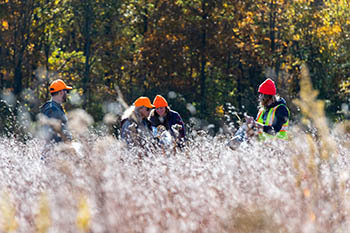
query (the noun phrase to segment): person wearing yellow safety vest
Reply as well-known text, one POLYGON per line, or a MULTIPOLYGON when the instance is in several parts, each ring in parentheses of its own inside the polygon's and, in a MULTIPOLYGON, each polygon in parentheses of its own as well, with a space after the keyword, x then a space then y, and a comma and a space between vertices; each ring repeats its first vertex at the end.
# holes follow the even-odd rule
POLYGON ((252 124, 252 119, 247 118, 247 123, 253 127, 257 127, 259 129, 258 134, 260 140, 264 140, 270 138, 288 139, 288 129, 290 113, 288 108, 284 99, 276 95, 276 87, 274 82, 270 79, 266 79, 259 87, 258 91, 259 93, 259 100, 260 104, 258 113, 254 123, 252 124))

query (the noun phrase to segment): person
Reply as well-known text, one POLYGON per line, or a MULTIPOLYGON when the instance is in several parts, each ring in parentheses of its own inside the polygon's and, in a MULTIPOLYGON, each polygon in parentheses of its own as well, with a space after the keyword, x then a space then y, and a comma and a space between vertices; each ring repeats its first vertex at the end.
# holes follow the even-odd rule
POLYGON ((236 132, 233 138, 228 141, 227 145, 231 147, 231 148, 235 148, 236 145, 246 141, 253 136, 257 135, 259 140, 262 141, 266 140, 267 138, 271 138, 288 139, 288 129, 290 113, 285 100, 277 95, 276 94, 276 88, 275 84, 272 80, 268 78, 260 85, 258 89, 259 95, 259 110, 257 115, 255 119, 250 116, 245 116, 246 122, 242 124, 240 128, 236 132))
POLYGON ((251 128, 259 128, 258 135, 260 140, 264 140, 270 138, 288 139, 288 130, 290 113, 285 100, 277 95, 276 94, 276 87, 274 81, 268 78, 260 85, 258 90, 259 94, 259 110, 254 122, 249 116, 247 120, 248 125, 251 125, 251 128))
POLYGON ((146 146, 147 141, 152 138, 152 132, 151 123, 148 119, 150 113, 152 108, 154 108, 149 98, 142 96, 136 99, 131 107, 125 111, 122 117, 121 124, 121 137, 129 146, 134 145, 142 146, 146 146))
POLYGON ((51 94, 51 99, 41 106, 40 110, 42 114, 44 114, 50 120, 49 124, 44 125, 46 138, 48 141, 53 142, 71 141, 72 139, 71 133, 69 131, 67 125, 67 117, 63 108, 61 105, 67 101, 67 92, 73 88, 71 86, 67 86, 65 82, 61 79, 57 79, 52 82, 49 87, 49 90, 51 94), (56 119, 58 124, 54 124, 52 119, 56 119))
POLYGON ((159 95, 157 95, 154 100, 152 104, 156 107, 155 108, 150 114, 149 118, 151 122, 153 133, 155 137, 157 134, 157 129, 165 128, 171 135, 174 139, 177 139, 184 140, 185 136, 185 128, 184 123, 179 113, 170 109, 166 100, 163 96, 159 95), (158 127, 160 126, 165 126, 163 127, 158 127))

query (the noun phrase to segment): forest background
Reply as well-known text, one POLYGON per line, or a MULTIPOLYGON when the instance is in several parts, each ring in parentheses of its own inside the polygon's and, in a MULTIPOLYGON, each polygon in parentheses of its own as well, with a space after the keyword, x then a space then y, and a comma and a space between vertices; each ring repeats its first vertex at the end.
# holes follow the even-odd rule
POLYGON ((157 93, 165 96, 173 109, 179 112, 187 123, 194 119, 201 119, 200 126, 214 124, 216 129, 225 123, 224 115, 234 109, 239 113, 246 112, 254 117, 257 111, 257 88, 268 76, 276 82, 278 93, 287 100, 294 120, 300 112, 292 100, 298 97, 300 73, 300 66, 305 63, 309 67, 311 80, 315 89, 319 90, 319 98, 325 100, 327 116, 333 121, 339 121, 348 115, 350 77, 350 0, 320 0, 216 0, 97 0, 93 1, 61 0, 0 0, 0 89, 1 93, 0 114, 0 133, 12 132, 35 119, 41 105, 49 98, 48 87, 52 79, 61 78, 74 87, 71 102, 66 105, 66 109, 82 108, 92 115, 96 122, 101 122, 107 113, 121 115, 121 109, 117 100, 116 86, 120 88, 127 103, 131 104, 139 95, 148 96, 152 100, 157 93), (13 121, 19 122, 17 126, 13 126, 13 121))

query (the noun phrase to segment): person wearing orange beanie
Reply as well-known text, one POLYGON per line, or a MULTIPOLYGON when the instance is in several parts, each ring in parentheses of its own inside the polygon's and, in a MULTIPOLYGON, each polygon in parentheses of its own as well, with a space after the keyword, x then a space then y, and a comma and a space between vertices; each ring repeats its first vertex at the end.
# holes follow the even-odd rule
POLYGON ((161 125, 163 125, 170 133, 174 138, 179 139, 184 139, 185 137, 185 128, 184 123, 179 113, 170 109, 168 105, 168 103, 164 97, 160 95, 157 95, 154 100, 152 104, 156 107, 155 108, 151 113, 149 118, 154 132, 155 133, 157 127, 161 125))

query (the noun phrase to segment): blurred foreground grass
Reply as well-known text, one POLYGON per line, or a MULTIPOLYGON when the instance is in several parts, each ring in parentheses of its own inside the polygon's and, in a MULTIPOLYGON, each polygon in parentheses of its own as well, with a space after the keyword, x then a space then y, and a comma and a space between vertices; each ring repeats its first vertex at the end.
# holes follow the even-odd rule
POLYGON ((77 142, 69 145, 63 144, 53 147, 47 160, 40 160, 44 142, 37 139, 30 140, 25 144, 13 138, 0 138, 0 186, 2 192, 0 214, 1 232, 203 232, 296 232, 312 233, 317 232, 346 232, 350 229, 349 200, 349 173, 350 169, 349 122, 342 122, 329 129, 323 111, 323 103, 316 99, 317 93, 312 88, 306 71, 304 68, 300 96, 296 102, 300 107, 304 117, 303 124, 296 124, 291 130, 292 138, 289 142, 277 141, 262 143, 255 141, 232 150, 225 146, 227 138, 221 135, 214 137, 198 132, 183 151, 169 149, 167 154, 162 150, 146 153, 139 149, 128 150, 123 143, 111 136, 99 136, 89 132, 87 128, 90 121, 82 120, 88 118, 83 111, 77 111, 72 116, 75 122, 77 142))

